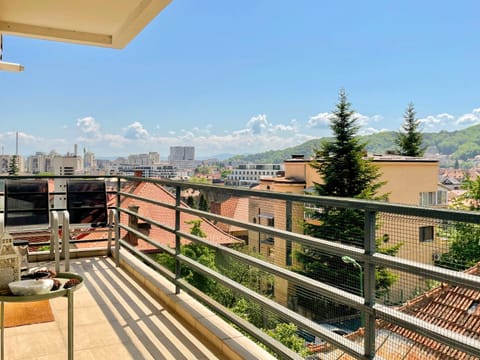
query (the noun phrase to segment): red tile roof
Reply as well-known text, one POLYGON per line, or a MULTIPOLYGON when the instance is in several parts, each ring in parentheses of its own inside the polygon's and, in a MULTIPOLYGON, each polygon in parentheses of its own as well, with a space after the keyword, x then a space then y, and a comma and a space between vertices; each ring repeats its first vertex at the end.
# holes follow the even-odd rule
MULTIPOLYGON (((480 335, 480 290, 475 290, 443 284, 411 300, 397 310, 427 322, 473 339, 478 339, 480 335)), ((477 358, 412 331, 385 321, 379 321, 377 325, 376 337, 377 349, 377 355, 381 356, 386 359, 403 359, 407 360, 430 359, 447 359, 451 360, 464 359, 477 359, 477 358)), ((343 360, 352 359, 349 355, 341 354, 338 349, 333 349, 327 344, 311 347, 314 351, 327 353, 343 360)), ((363 338, 363 328, 346 337, 353 341, 361 342, 363 338)), ((465 272, 470 274, 480 276, 480 263, 465 272)))
MULTIPOLYGON (((124 197, 121 202, 121 207, 125 209, 133 205, 139 206, 139 214, 162 223, 166 226, 171 228, 175 228, 175 211, 171 209, 135 199, 124 197)), ((124 192, 128 192, 148 199, 173 205, 175 204, 175 197, 171 194, 163 187, 157 184, 146 182, 140 182, 123 189, 124 192)), ((206 233, 208 241, 214 243, 228 246, 241 243, 242 241, 226 233, 206 219, 202 219, 201 227, 202 231, 206 233)), ((175 247, 175 236, 170 232, 153 225, 151 225, 148 236, 162 244, 171 248, 175 247)), ((186 222, 200 219, 198 216, 182 213, 180 223, 181 231, 189 233, 192 226, 186 222)), ((107 230, 77 236, 77 239, 88 240, 95 240, 107 237, 107 230)), ((156 248, 142 239, 138 239, 137 249, 144 251, 154 251, 156 248)), ((98 243, 78 243, 78 247, 94 247, 99 246, 98 243)), ((121 213, 120 223, 128 224, 128 214, 121 213)), ((121 229, 121 238, 123 239, 127 236, 127 232, 121 229)), ((110 205, 115 204, 115 199, 111 199, 110 205)), ((183 243, 188 243, 188 240, 182 240, 183 243)), ((183 202, 182 206, 187 207, 183 202)), ((142 223, 141 218, 138 223, 142 223)), ((147 232, 145 228, 142 232, 147 232)))
MULTIPOLYGON (((210 212, 226 217, 241 221, 248 222, 248 210, 249 202, 248 198, 231 197, 227 200, 223 202, 219 203, 215 203, 216 207, 212 205, 210 212)), ((224 223, 218 223, 217 226, 223 230, 231 233, 237 231, 245 231, 245 229, 237 226, 224 223)))

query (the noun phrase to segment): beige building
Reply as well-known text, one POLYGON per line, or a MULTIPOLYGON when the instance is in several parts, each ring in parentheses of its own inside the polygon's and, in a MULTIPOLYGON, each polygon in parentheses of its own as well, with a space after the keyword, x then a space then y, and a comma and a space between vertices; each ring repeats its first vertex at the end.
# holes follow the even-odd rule
MULTIPOLYGON (((388 194, 388 202, 418 206, 446 206, 447 202, 446 190, 438 185, 438 177, 439 165, 437 160, 388 155, 372 157, 373 163, 378 166, 381 174, 379 181, 386 182, 380 189, 380 194, 388 194)), ((384 246, 402 244, 397 256, 402 258, 430 264, 442 253, 447 251, 447 242, 435 234, 438 225, 427 219, 383 213, 379 213, 377 221, 376 237, 384 240, 384 246)), ((322 183, 321 176, 310 165, 311 159, 306 159, 302 156, 294 156, 284 162, 285 176, 262 179, 257 190, 294 193, 300 194, 312 191, 316 183, 322 183)), ((310 204, 293 204, 293 215, 291 219, 287 219, 285 203, 280 201, 264 201, 250 199, 249 214, 250 221, 279 229, 286 230, 288 225, 294 232, 303 233, 303 223, 310 204)), ((258 251, 273 263, 280 266, 296 265, 292 249, 293 245, 284 239, 249 231, 249 246, 251 250, 258 251)), ((406 279, 401 273, 398 281, 392 288, 386 302, 401 302, 426 288, 425 280, 418 277, 406 279)), ((286 304, 288 300, 286 284, 277 283, 275 290, 276 300, 286 304)))
MULTIPOLYGON (((438 186, 439 160, 423 158, 417 158, 393 155, 385 155, 383 156, 373 156, 371 159, 378 168, 381 175, 379 180, 387 183, 380 190, 380 194, 388 194, 389 202, 403 204, 419 206, 443 206, 447 204, 446 191, 438 186)), ((306 159, 302 156, 294 156, 284 162, 285 172, 285 178, 263 179, 261 186, 262 190, 270 187, 271 190, 299 193, 303 193, 304 190, 313 188, 315 183, 322 183, 322 179, 315 169, 310 166, 311 159, 306 159)))

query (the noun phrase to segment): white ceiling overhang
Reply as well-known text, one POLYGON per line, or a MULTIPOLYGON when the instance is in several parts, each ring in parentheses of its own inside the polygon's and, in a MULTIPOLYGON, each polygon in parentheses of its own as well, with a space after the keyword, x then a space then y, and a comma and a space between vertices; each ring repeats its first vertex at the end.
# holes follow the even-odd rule
POLYGON ((99 46, 119 49, 123 48, 144 29, 149 22, 155 18, 172 0, 0 0, 0 34, 14 35, 72 43, 99 46))

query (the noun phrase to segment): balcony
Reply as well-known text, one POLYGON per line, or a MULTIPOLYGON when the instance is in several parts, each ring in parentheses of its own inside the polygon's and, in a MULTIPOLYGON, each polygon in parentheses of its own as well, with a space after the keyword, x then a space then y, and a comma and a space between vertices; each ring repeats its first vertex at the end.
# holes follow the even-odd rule
MULTIPOLYGON (((74 349, 76 358, 227 359, 318 359, 411 358, 420 357, 439 358, 480 357, 480 324, 476 310, 480 294, 480 282, 475 265, 465 272, 438 267, 436 260, 449 251, 459 225, 479 226, 479 214, 382 203, 257 191, 165 180, 128 177, 105 177, 109 225, 68 223, 69 211, 58 200, 70 195, 64 187, 53 185, 74 177, 49 178, 48 203, 50 212, 61 215, 44 230, 6 226, 18 238, 28 238, 30 243, 29 267, 42 266, 64 268, 82 275, 86 282, 75 294, 74 349), (303 235, 301 222, 305 212, 314 209, 320 213, 332 208, 350 210, 363 214, 364 230, 361 242, 347 241, 343 237, 353 225, 347 222, 321 239, 303 235), (337 264, 336 278, 322 277, 329 267, 317 272, 318 277, 306 277, 296 255, 300 250, 305 254, 321 254, 337 264), (294 325, 296 338, 303 339, 303 349, 297 353, 272 336, 281 324, 294 325), (217 211, 199 210, 196 198, 188 207, 192 194, 218 204, 245 204, 242 209, 217 211), (181 251, 189 243, 199 244, 212 251, 214 263, 181 251), (383 288, 379 287, 377 277, 380 270, 385 271, 396 281, 383 288), (381 253, 380 248, 399 245, 397 256, 381 253), (268 214, 274 221, 272 226, 261 223, 259 214, 268 214), (429 240, 421 241, 420 236, 427 226, 432 230, 429 240), (248 279, 238 277, 241 269, 248 279), (341 262, 346 256, 354 262, 341 262), (267 245, 263 238, 273 239, 267 245)), ((5 329, 5 354, 7 359, 66 358, 66 300, 59 298, 50 300, 56 321, 5 329)), ((82 180, 100 180, 84 176, 82 180)), ((8 181, 24 180, 19 176, 8 181)), ((6 205, 4 213, 13 210, 6 205)))

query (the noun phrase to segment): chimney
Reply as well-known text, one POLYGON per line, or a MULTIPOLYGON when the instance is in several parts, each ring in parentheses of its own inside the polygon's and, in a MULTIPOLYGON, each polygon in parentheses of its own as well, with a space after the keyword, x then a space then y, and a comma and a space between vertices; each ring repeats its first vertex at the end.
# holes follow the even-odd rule
MULTIPOLYGON (((128 225, 129 227, 138 231, 138 216, 128 214, 128 225)), ((138 237, 134 234, 130 232, 127 235, 127 242, 133 246, 137 246, 138 244, 138 237)), ((138 214, 139 209, 139 205, 130 205, 128 208, 129 210, 138 214)))

